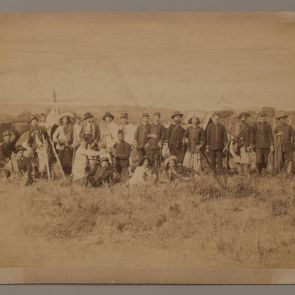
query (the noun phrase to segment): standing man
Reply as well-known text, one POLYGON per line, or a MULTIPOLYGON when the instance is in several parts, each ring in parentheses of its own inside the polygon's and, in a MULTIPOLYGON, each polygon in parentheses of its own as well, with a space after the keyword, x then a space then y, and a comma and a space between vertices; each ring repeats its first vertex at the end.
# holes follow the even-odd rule
POLYGON ((256 153, 256 163, 259 175, 261 175, 262 169, 266 169, 268 160, 269 153, 274 151, 273 138, 272 129, 271 125, 267 122, 266 115, 262 110, 258 115, 258 122, 255 124, 254 129, 254 141, 256 153))
POLYGON ((239 130, 237 137, 237 141, 240 158, 241 171, 242 175, 249 175, 250 171, 250 153, 253 149, 254 145, 254 131, 253 127, 248 124, 247 120, 250 115, 246 112, 243 112, 239 114, 238 118, 240 119, 240 123, 239 130))
POLYGON ((275 145, 275 152, 278 152, 277 149, 280 149, 282 160, 282 167, 279 167, 279 169, 284 168, 284 166, 287 170, 287 174, 290 175, 292 174, 293 162, 293 155, 295 140, 295 134, 294 130, 291 126, 286 123, 286 119, 288 116, 288 114, 282 111, 278 112, 278 113, 276 118, 279 122, 278 126, 275 128, 274 132, 274 136, 276 136, 280 138, 279 142, 280 146, 275 145))
POLYGON ((161 115, 160 112, 155 112, 153 115, 153 122, 151 126, 150 134, 148 134, 148 139, 149 139, 147 148, 148 150, 148 156, 153 166, 156 162, 158 167, 159 165, 160 167, 161 155, 161 150, 166 137, 166 130, 165 128, 160 122, 161 115))
POLYGON ((91 144, 94 142, 98 143, 100 139, 100 132, 98 124, 94 123, 94 119, 93 115, 90 112, 86 112, 88 113, 85 113, 83 121, 81 126, 80 137, 81 140, 86 140, 87 144, 91 144))
POLYGON ((223 169, 223 161, 224 151, 227 145, 228 141, 227 133, 225 126, 220 123, 220 117, 219 113, 215 112, 212 117, 213 122, 209 124, 207 128, 206 139, 206 152, 209 153, 210 162, 211 170, 215 173, 222 173, 223 169))
POLYGON ((120 175, 121 180, 124 181, 128 179, 128 169, 130 165, 129 160, 131 151, 131 147, 129 143, 127 143, 124 139, 124 133, 121 129, 118 132, 118 141, 114 146, 114 154, 115 156, 117 169, 120 175))
POLYGON ((10 130, 4 130, 2 134, 3 142, 0 143, 0 165, 4 166, 6 162, 10 159, 11 156, 14 151, 14 142, 11 141, 12 133, 10 130))
POLYGON ((134 140, 134 135, 136 130, 136 126, 133 126, 135 125, 129 123, 128 114, 129 113, 121 113, 120 117, 120 121, 119 130, 122 130, 124 134, 124 140, 131 145, 133 144, 134 140))
POLYGON ((167 131, 167 135, 166 139, 168 143, 170 154, 177 157, 177 162, 178 164, 182 164, 184 157, 184 146, 183 141, 184 137, 185 129, 182 127, 181 122, 183 115, 183 114, 177 111, 176 110, 171 117, 172 118, 174 122, 170 125, 167 131))
POLYGON ((143 113, 142 116, 142 123, 138 126, 134 135, 134 144, 136 147, 138 154, 139 158, 139 162, 144 158, 147 152, 147 148, 148 136, 150 134, 151 130, 151 126, 149 123, 149 114, 147 113, 143 113))
POLYGON ((41 177, 45 178, 45 176, 49 177, 48 173, 50 162, 49 164, 50 155, 49 142, 49 137, 46 128, 42 126, 39 126, 37 117, 32 117, 31 122, 28 139, 28 146, 31 148, 33 157, 32 161, 33 163, 33 175, 36 176, 39 172, 41 175, 41 177))

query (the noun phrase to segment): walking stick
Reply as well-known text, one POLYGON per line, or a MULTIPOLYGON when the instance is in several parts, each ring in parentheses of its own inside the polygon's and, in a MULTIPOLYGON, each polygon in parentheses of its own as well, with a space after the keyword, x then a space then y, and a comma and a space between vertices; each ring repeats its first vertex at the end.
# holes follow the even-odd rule
POLYGON ((49 141, 52 147, 53 152, 56 159, 58 163, 58 164, 63 176, 63 178, 65 178, 65 174, 64 172, 58 156, 52 141, 50 137, 49 136, 49 141))
POLYGON ((46 147, 45 142, 44 134, 42 134, 42 136, 43 146, 45 147, 46 157, 46 167, 48 180, 51 180, 50 170, 49 163, 48 151, 46 147))

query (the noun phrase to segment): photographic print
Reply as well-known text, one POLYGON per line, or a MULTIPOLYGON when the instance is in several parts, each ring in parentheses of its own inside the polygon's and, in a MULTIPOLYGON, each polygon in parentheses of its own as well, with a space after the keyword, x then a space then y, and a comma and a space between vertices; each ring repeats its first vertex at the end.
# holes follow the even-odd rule
POLYGON ((295 137, 295 12, 252 13, 222 12, 42 12, 0 14, 0 283, 13 283, 208 284, 295 283, 295 166, 294 159, 295 137))

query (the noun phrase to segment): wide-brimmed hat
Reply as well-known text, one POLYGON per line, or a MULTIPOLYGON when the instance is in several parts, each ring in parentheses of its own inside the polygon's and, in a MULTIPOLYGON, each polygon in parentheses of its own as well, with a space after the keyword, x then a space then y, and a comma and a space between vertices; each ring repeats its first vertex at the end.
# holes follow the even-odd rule
POLYGON ((128 113, 121 113, 120 118, 124 118, 128 119, 128 113))
POLYGON ((86 112, 84 115, 83 121, 84 120, 86 120, 94 117, 90 112, 86 112))
POLYGON ((151 164, 151 160, 146 156, 142 158, 139 163, 139 166, 142 166, 146 159, 147 160, 148 160, 150 166, 151 164))
POLYGON ((170 161, 174 161, 177 165, 177 157, 172 155, 170 156, 164 161, 163 165, 164 169, 167 169, 168 167, 168 165, 170 161))
POLYGON ((26 148, 21 145, 17 145, 15 148, 15 152, 18 153, 22 151, 26 151, 26 148))
POLYGON ((4 130, 2 133, 2 137, 8 136, 12 136, 13 135, 11 131, 9 130, 4 130))
POLYGON ((161 117, 161 113, 159 112, 154 112, 153 115, 160 117, 161 117))
POLYGON ((289 117, 288 116, 288 114, 284 111, 279 111, 276 116, 276 119, 285 118, 289 117))
POLYGON ((145 113, 142 113, 142 118, 149 117, 149 114, 147 112, 143 112, 145 113))
POLYGON ((75 118, 75 115, 73 113, 69 112, 64 112, 66 113, 61 114, 59 118, 59 119, 61 122, 64 117, 68 117, 68 118, 70 122, 71 118, 75 118))
POLYGON ((266 113, 264 111, 260 111, 259 113, 258 111, 258 117, 266 117, 266 113))
POLYGON ((183 114, 181 112, 177 111, 173 113, 171 117, 173 119, 177 116, 183 117, 183 114))
POLYGON ((189 123, 187 124, 192 124, 192 119, 195 118, 197 119, 197 124, 200 124, 201 123, 199 117, 195 114, 194 114, 190 116, 187 121, 189 123))
POLYGON ((110 159, 108 157, 104 156, 100 159, 101 164, 102 162, 106 162, 110 163, 110 159))
POLYGON ((32 122, 34 120, 39 121, 38 117, 36 116, 31 116, 30 118, 30 122, 32 122))
POLYGON ((110 112, 106 112, 103 117, 102 119, 105 120, 106 117, 110 117, 110 118, 114 119, 114 117, 110 112))
POLYGON ((251 115, 247 112, 242 112, 238 115, 238 119, 241 119, 242 117, 246 117, 246 118, 250 116, 251 115))

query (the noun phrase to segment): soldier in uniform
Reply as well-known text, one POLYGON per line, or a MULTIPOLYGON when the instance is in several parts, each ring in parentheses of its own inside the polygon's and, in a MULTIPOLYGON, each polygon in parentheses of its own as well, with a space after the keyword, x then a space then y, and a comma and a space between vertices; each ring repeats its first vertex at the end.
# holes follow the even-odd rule
MULTIPOLYGON (((293 155, 295 139, 295 135, 294 130, 291 126, 286 123, 286 119, 288 116, 288 114, 282 111, 281 111, 277 113, 276 119, 280 122, 277 126, 274 131, 274 135, 280 137, 281 149, 282 160, 283 164, 281 168, 285 167, 287 170, 288 175, 292 175, 293 161, 293 155)), ((276 145, 274 149, 278 148, 276 145)))
POLYGON ((240 119, 240 123, 239 130, 237 136, 238 154, 240 157, 240 163, 241 171, 242 175, 249 175, 250 171, 250 154, 253 150, 254 144, 254 130, 252 126, 248 124, 247 120, 250 115, 246 112, 243 112, 239 114, 238 118, 240 119))
POLYGON ((259 175, 261 175, 263 169, 266 169, 268 161, 269 153, 274 151, 272 128, 270 124, 267 121, 265 112, 261 111, 258 115, 258 122, 255 124, 254 129, 254 142, 256 153, 256 163, 259 175))
POLYGON ((161 115, 158 111, 153 114, 153 122, 151 125, 151 129, 147 139, 149 139, 147 148, 148 154, 148 156, 152 164, 156 164, 158 169, 159 165, 160 167, 161 157, 161 150, 166 137, 166 131, 165 127, 161 124, 160 119, 161 115))
POLYGON ((151 130, 151 126, 149 122, 149 114, 147 113, 143 113, 142 116, 142 123, 138 126, 134 135, 134 144, 136 147, 139 157, 139 161, 141 161, 146 155, 147 151, 148 135, 150 134, 151 130))
POLYGON ((182 126, 181 123, 181 119, 182 121, 183 114, 177 111, 172 114, 171 118, 172 118, 174 122, 170 125, 167 131, 167 135, 166 139, 168 143, 170 154, 177 157, 177 162, 178 164, 182 164, 184 157, 184 151, 185 153, 183 141, 185 130, 182 126))
POLYGON ((89 112, 86 112, 84 116, 83 121, 81 125, 80 138, 82 140, 87 140, 85 141, 89 144, 91 144, 94 142, 98 143, 100 139, 100 130, 98 124, 95 123, 93 115, 89 112))
POLYGON ((223 160, 224 152, 227 146, 228 140, 227 134, 225 126, 220 123, 220 117, 219 113, 215 112, 212 117, 213 122, 209 124, 207 128, 206 139, 206 151, 209 155, 211 170, 215 173, 222 173, 223 169, 223 160))
POLYGON ((128 171, 130 164, 129 160, 131 151, 131 147, 129 143, 127 143, 124 139, 124 133, 121 129, 118 132, 118 141, 114 146, 114 154, 116 162, 116 169, 120 176, 120 179, 124 181, 128 178, 128 171))

